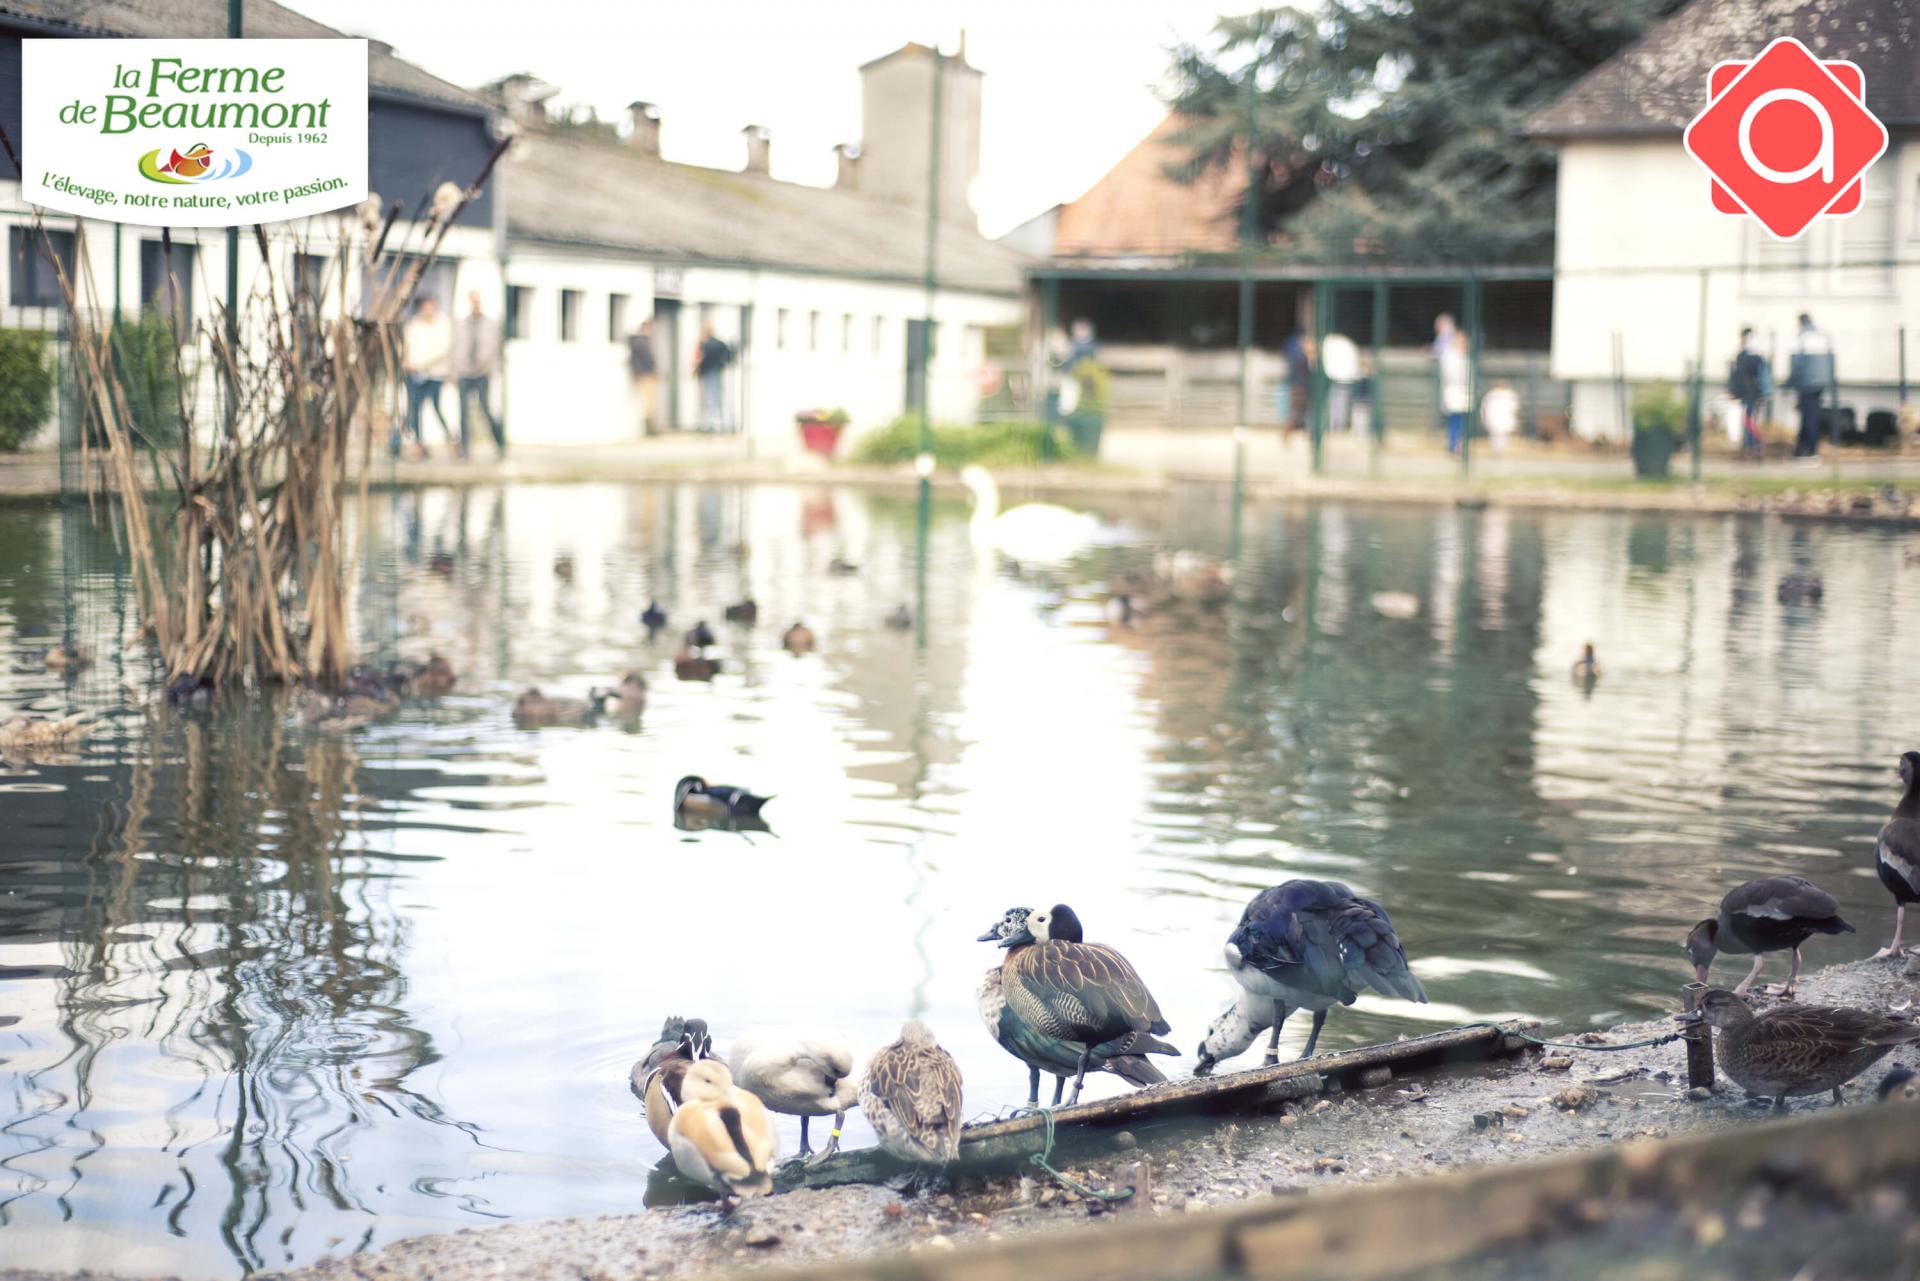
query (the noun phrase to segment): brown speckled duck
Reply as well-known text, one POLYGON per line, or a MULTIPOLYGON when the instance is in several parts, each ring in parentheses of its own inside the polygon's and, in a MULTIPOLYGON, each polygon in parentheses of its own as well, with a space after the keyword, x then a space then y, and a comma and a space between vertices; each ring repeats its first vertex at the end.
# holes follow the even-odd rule
POLYGON ((1773 1098, 1775 1111, 1785 1111, 1785 1098, 1831 1092, 1836 1105, 1842 1101, 1840 1087, 1900 1046, 1920 1040, 1920 1026, 1871 1011, 1844 1007, 1784 1006, 1756 1015, 1743 998, 1722 988, 1705 993, 1699 1013, 1682 1019, 1703 1019, 1717 1030, 1719 1063, 1728 1076, 1751 1092, 1773 1098))
POLYGON ((873 1054, 859 1087, 859 1105, 885 1150, 903 1160, 918 1164, 947 1164, 957 1159, 962 1123, 962 1079, 956 1060, 938 1044, 925 1022, 911 1018, 902 1026, 901 1037, 873 1054))
POLYGON ((80 713, 58 718, 43 717, 24 712, 16 712, 0 720, 0 749, 45 750, 72 747, 84 740, 98 725, 89 714, 80 713))

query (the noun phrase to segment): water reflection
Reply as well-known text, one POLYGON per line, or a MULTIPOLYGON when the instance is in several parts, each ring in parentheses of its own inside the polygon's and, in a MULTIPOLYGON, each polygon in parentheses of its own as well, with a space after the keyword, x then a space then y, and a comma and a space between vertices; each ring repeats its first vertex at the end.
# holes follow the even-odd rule
POLYGON ((1795 870, 1833 889, 1861 934, 1817 943, 1812 962, 1871 951, 1888 910, 1869 860, 1920 693, 1910 662, 1920 618, 1889 606, 1912 589, 1899 537, 1877 531, 1757 522, 1332 505, 1248 510, 1240 547, 1229 547, 1219 497, 1194 490, 1102 511, 1129 536, 1062 575, 1016 580, 974 553, 963 507, 819 488, 661 485, 383 493, 360 514, 356 614, 367 648, 379 659, 446 654, 461 676, 452 694, 348 735, 316 734, 243 699, 191 716, 146 711, 131 606, 111 545, 74 512, 0 511, 0 705, 100 711, 111 723, 73 759, 0 763, 0 1217, 0 1250, 11 1263, 226 1276, 493 1219, 633 1210, 657 1155, 624 1078, 669 1010, 705 1011, 722 1045, 747 1024, 821 1020, 877 1046, 910 1014, 928 1018, 961 1061, 974 1112, 1020 1102, 1026 1074, 976 1027, 973 983, 998 956, 972 938, 1009 903, 1072 902, 1095 938, 1124 945, 1189 1048, 1230 994, 1217 949, 1247 896, 1290 875, 1333 876, 1388 904, 1434 1004, 1365 1000, 1327 1028, 1328 1045, 1353 1044, 1428 1022, 1527 1012, 1566 1028, 1655 1011, 1685 977, 1677 940, 1728 883, 1795 870), (1102 586, 1174 546, 1204 558, 1236 551, 1231 604, 1173 597, 1117 621, 1102 586), (651 684, 644 718, 583 728, 515 729, 509 706, 526 685, 577 698, 631 669, 651 684), (769 831, 695 830, 673 822, 672 783, 691 772, 777 794, 769 831), (100 657, 70 684, 10 660, 70 629, 100 657), (673 680, 677 636, 704 618, 725 662, 713 683, 673 680), (1781 604, 1773 586, 1787 572, 1822 576, 1823 602, 1781 604), (779 632, 797 617, 820 637, 815 654, 782 653, 779 632), (760 628, 725 623, 723 606, 748 595, 761 602, 760 628), (1568 671, 1590 639, 1604 674, 1584 687, 1568 671), (651 643, 637 616, 653 599, 672 617, 651 643), (902 601, 914 605, 915 629, 885 625, 902 601))

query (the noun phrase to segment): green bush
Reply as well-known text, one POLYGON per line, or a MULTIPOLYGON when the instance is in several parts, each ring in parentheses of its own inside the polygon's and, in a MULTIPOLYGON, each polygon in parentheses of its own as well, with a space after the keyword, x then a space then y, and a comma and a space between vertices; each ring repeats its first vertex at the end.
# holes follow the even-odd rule
MULTIPOLYGON (((1078 456, 1062 431, 1039 422, 993 422, 969 426, 935 425, 932 430, 932 450, 937 466, 954 469, 971 463, 986 466, 1023 466, 1068 461, 1078 456)), ((921 432, 919 415, 908 414, 898 417, 886 427, 859 438, 854 451, 854 461, 869 464, 898 464, 914 461, 921 449, 921 432)))
POLYGON ((180 422, 179 343, 172 321, 158 312, 148 312, 136 318, 124 317, 113 324, 112 345, 137 437, 153 445, 170 445, 178 440, 180 422))
POLYGON ((0 328, 0 451, 16 451, 46 422, 51 412, 54 376, 46 357, 46 335, 39 331, 0 328))
POLYGON ((1662 433, 1676 439, 1684 433, 1687 405, 1670 384, 1658 383, 1642 387, 1634 395, 1632 405, 1632 419, 1635 432, 1662 433))

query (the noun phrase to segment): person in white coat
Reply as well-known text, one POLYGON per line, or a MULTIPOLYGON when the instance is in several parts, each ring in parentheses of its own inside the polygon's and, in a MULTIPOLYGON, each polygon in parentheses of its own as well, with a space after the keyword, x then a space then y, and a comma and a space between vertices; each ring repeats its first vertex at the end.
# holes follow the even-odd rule
MULTIPOLYGON (((422 410, 430 402, 449 443, 457 443, 455 431, 448 421, 439 398, 441 390, 453 371, 454 327, 449 317, 442 313, 438 299, 429 294, 419 298, 414 314, 402 330, 403 353, 402 366, 408 389, 407 431, 421 457, 426 454, 422 433, 422 410)), ((395 431, 390 442, 390 452, 397 456, 401 447, 400 435, 395 431)))

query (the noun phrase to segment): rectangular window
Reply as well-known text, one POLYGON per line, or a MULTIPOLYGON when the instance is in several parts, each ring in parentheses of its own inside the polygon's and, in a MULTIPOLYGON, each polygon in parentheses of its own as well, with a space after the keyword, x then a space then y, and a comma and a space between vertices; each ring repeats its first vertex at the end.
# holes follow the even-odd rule
POLYGON ((583 295, 580 290, 562 289, 559 294, 560 312, 560 339, 564 342, 578 341, 580 334, 580 317, 583 295))
POLYGON ((168 316, 173 321, 176 334, 190 333, 193 321, 192 300, 196 249, 192 244, 172 243, 170 250, 161 240, 142 240, 140 247, 140 281, 142 310, 168 316))
POLYGON ((875 315, 872 320, 871 347, 873 353, 878 355, 882 351, 884 342, 885 320, 883 316, 875 315))
POLYGON ((69 281, 73 280, 75 234, 69 231, 47 230, 43 241, 41 232, 28 227, 15 226, 10 229, 10 303, 15 306, 54 306, 63 304, 64 300, 54 263, 57 258, 69 281))
POLYGON ((779 350, 786 350, 788 338, 789 311, 784 307, 776 310, 775 337, 775 347, 779 350))
POLYGON ((529 338, 532 312, 532 288, 527 286, 509 285, 506 291, 506 308, 505 325, 507 336, 513 339, 529 338))
POLYGON ((612 292, 608 297, 608 342, 620 343, 626 338, 628 331, 627 317, 628 295, 612 292))
POLYGON ((292 268, 292 292, 296 295, 305 294, 322 303, 326 300, 330 283, 327 272, 329 258, 323 255, 297 252, 293 255, 292 268))
POLYGON ((854 317, 850 312, 843 316, 841 331, 841 349, 843 354, 851 353, 853 345, 854 317))
POLYGON ((819 337, 821 314, 818 310, 809 313, 808 324, 807 351, 816 353, 819 349, 819 337))

